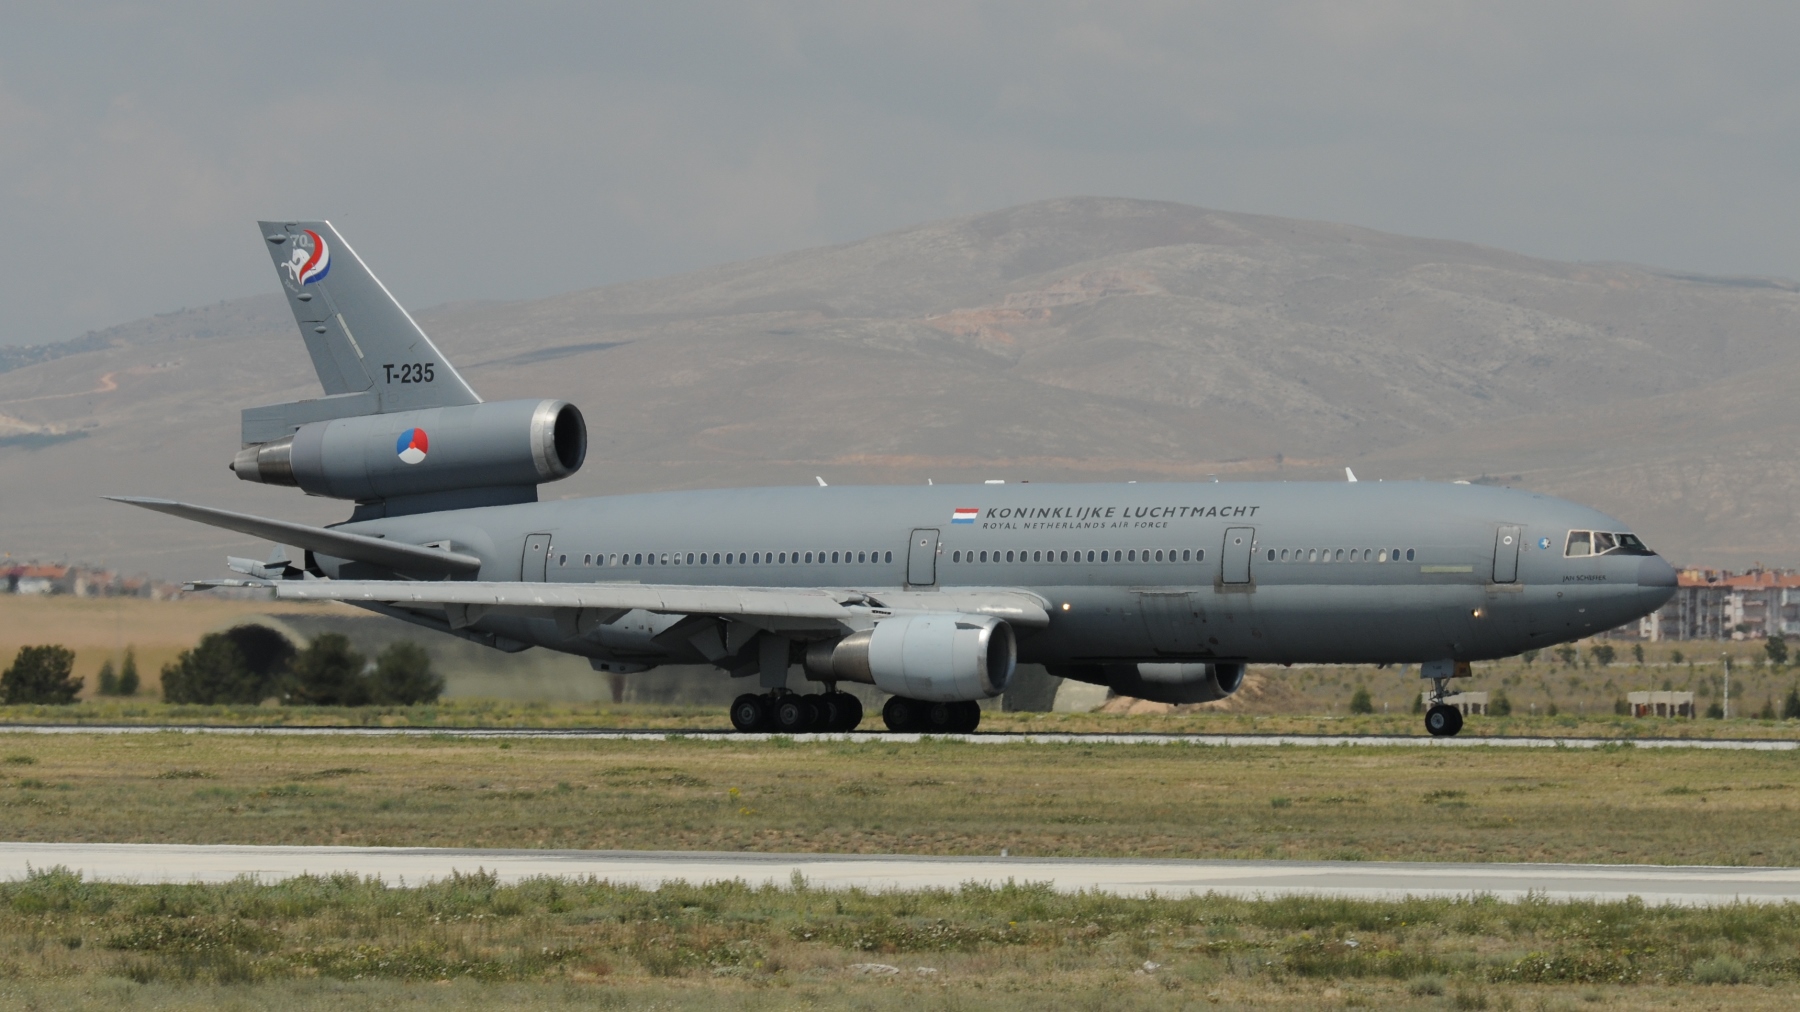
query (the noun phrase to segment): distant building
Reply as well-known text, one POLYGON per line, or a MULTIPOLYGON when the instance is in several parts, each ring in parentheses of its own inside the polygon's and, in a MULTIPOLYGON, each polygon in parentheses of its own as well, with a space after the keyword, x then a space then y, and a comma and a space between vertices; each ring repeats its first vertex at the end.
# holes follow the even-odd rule
MULTIPOLYGON (((1455 707, 1464 715, 1486 715, 1489 711, 1490 693, 1483 691, 1467 691, 1448 695, 1444 699, 1445 704, 1455 707)), ((1432 706, 1431 691, 1424 691, 1421 695, 1422 703, 1427 707, 1432 706)))
POLYGON ((1714 570, 1690 569, 1679 571, 1676 594, 1662 608, 1634 624, 1615 631, 1616 636, 1657 641, 1744 639, 1761 640, 1771 635, 1800 637, 1800 573, 1789 570, 1757 569, 1739 574, 1714 570))
POLYGON ((1627 702, 1634 717, 1695 717, 1695 694, 1690 691, 1641 691, 1627 693, 1627 702))

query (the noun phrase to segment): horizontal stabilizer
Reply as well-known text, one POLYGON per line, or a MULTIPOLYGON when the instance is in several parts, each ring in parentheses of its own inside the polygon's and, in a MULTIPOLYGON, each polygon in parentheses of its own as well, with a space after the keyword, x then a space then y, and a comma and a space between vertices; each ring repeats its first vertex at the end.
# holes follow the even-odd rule
POLYGON ((482 562, 476 557, 347 532, 315 527, 163 499, 113 496, 109 499, 337 558, 367 563, 401 572, 446 576, 469 575, 479 571, 482 562))

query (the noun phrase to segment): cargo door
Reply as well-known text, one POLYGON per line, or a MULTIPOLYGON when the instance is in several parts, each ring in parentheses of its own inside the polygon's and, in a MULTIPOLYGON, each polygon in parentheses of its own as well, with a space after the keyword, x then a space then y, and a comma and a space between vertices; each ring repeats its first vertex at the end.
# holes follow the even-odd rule
POLYGON ((912 586, 934 586, 936 582, 935 569, 940 533, 938 529, 914 529, 911 536, 907 561, 907 583, 912 586))
POLYGON ((1204 615, 1190 593, 1182 592, 1144 591, 1139 596, 1142 617, 1154 651, 1160 655, 1194 655, 1204 651, 1204 615))
POLYGON ((1509 584, 1517 581, 1518 556, 1522 531, 1521 527, 1516 525, 1500 525, 1497 531, 1493 563, 1493 581, 1498 584, 1509 584))
POLYGON ((547 578, 547 560, 552 535, 541 533, 528 535, 525 541, 522 563, 521 580, 528 582, 545 582, 547 578))
POLYGON ((1225 584, 1248 584, 1251 580, 1251 556, 1254 545, 1254 527, 1231 527, 1225 531, 1221 555, 1222 574, 1221 581, 1225 584))

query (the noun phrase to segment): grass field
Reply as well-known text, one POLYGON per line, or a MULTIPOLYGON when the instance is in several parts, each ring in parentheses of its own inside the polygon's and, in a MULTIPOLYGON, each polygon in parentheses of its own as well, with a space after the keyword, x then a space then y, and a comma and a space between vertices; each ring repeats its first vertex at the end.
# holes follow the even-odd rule
POLYGON ((1099 856, 1615 862, 1800 865, 1800 753, 1701 750, 1309 748, 1142 745, 672 741, 218 736, 168 733, 137 735, 0 735, 0 819, 8 838, 21 840, 871 852, 1099 856))
POLYGON ((357 1008, 968 1009, 1343 1008, 1564 1009, 1661 1005, 1771 1009, 1792 1007, 1800 978, 1800 907, 1691 908, 1434 900, 1385 903, 1310 899, 1249 902, 1211 897, 1183 900, 1066 896, 1032 885, 884 894, 716 885, 645 890, 546 879, 503 888, 480 874, 418 888, 390 889, 348 877, 207 886, 101 886, 52 869, 0 887, 0 1001, 17 1008, 357 1008))

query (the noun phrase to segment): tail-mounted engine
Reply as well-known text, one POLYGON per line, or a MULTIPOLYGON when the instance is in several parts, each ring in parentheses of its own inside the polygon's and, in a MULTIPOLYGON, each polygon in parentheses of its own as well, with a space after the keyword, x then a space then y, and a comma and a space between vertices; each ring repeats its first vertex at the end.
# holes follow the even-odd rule
POLYGON ((587 447, 586 425, 578 408, 560 400, 515 400, 339 418, 302 425, 290 437, 244 446, 230 466, 240 479, 268 484, 296 486, 313 495, 364 502, 461 490, 504 488, 527 488, 566 477, 581 468, 587 447))
POLYGON ((1016 639, 1008 622, 986 615, 954 614, 902 614, 881 620, 870 630, 859 631, 837 641, 811 643, 805 657, 805 668, 814 679, 870 683, 891 694, 935 703, 974 700, 1001 695, 1014 672, 1017 659, 1016 639))

